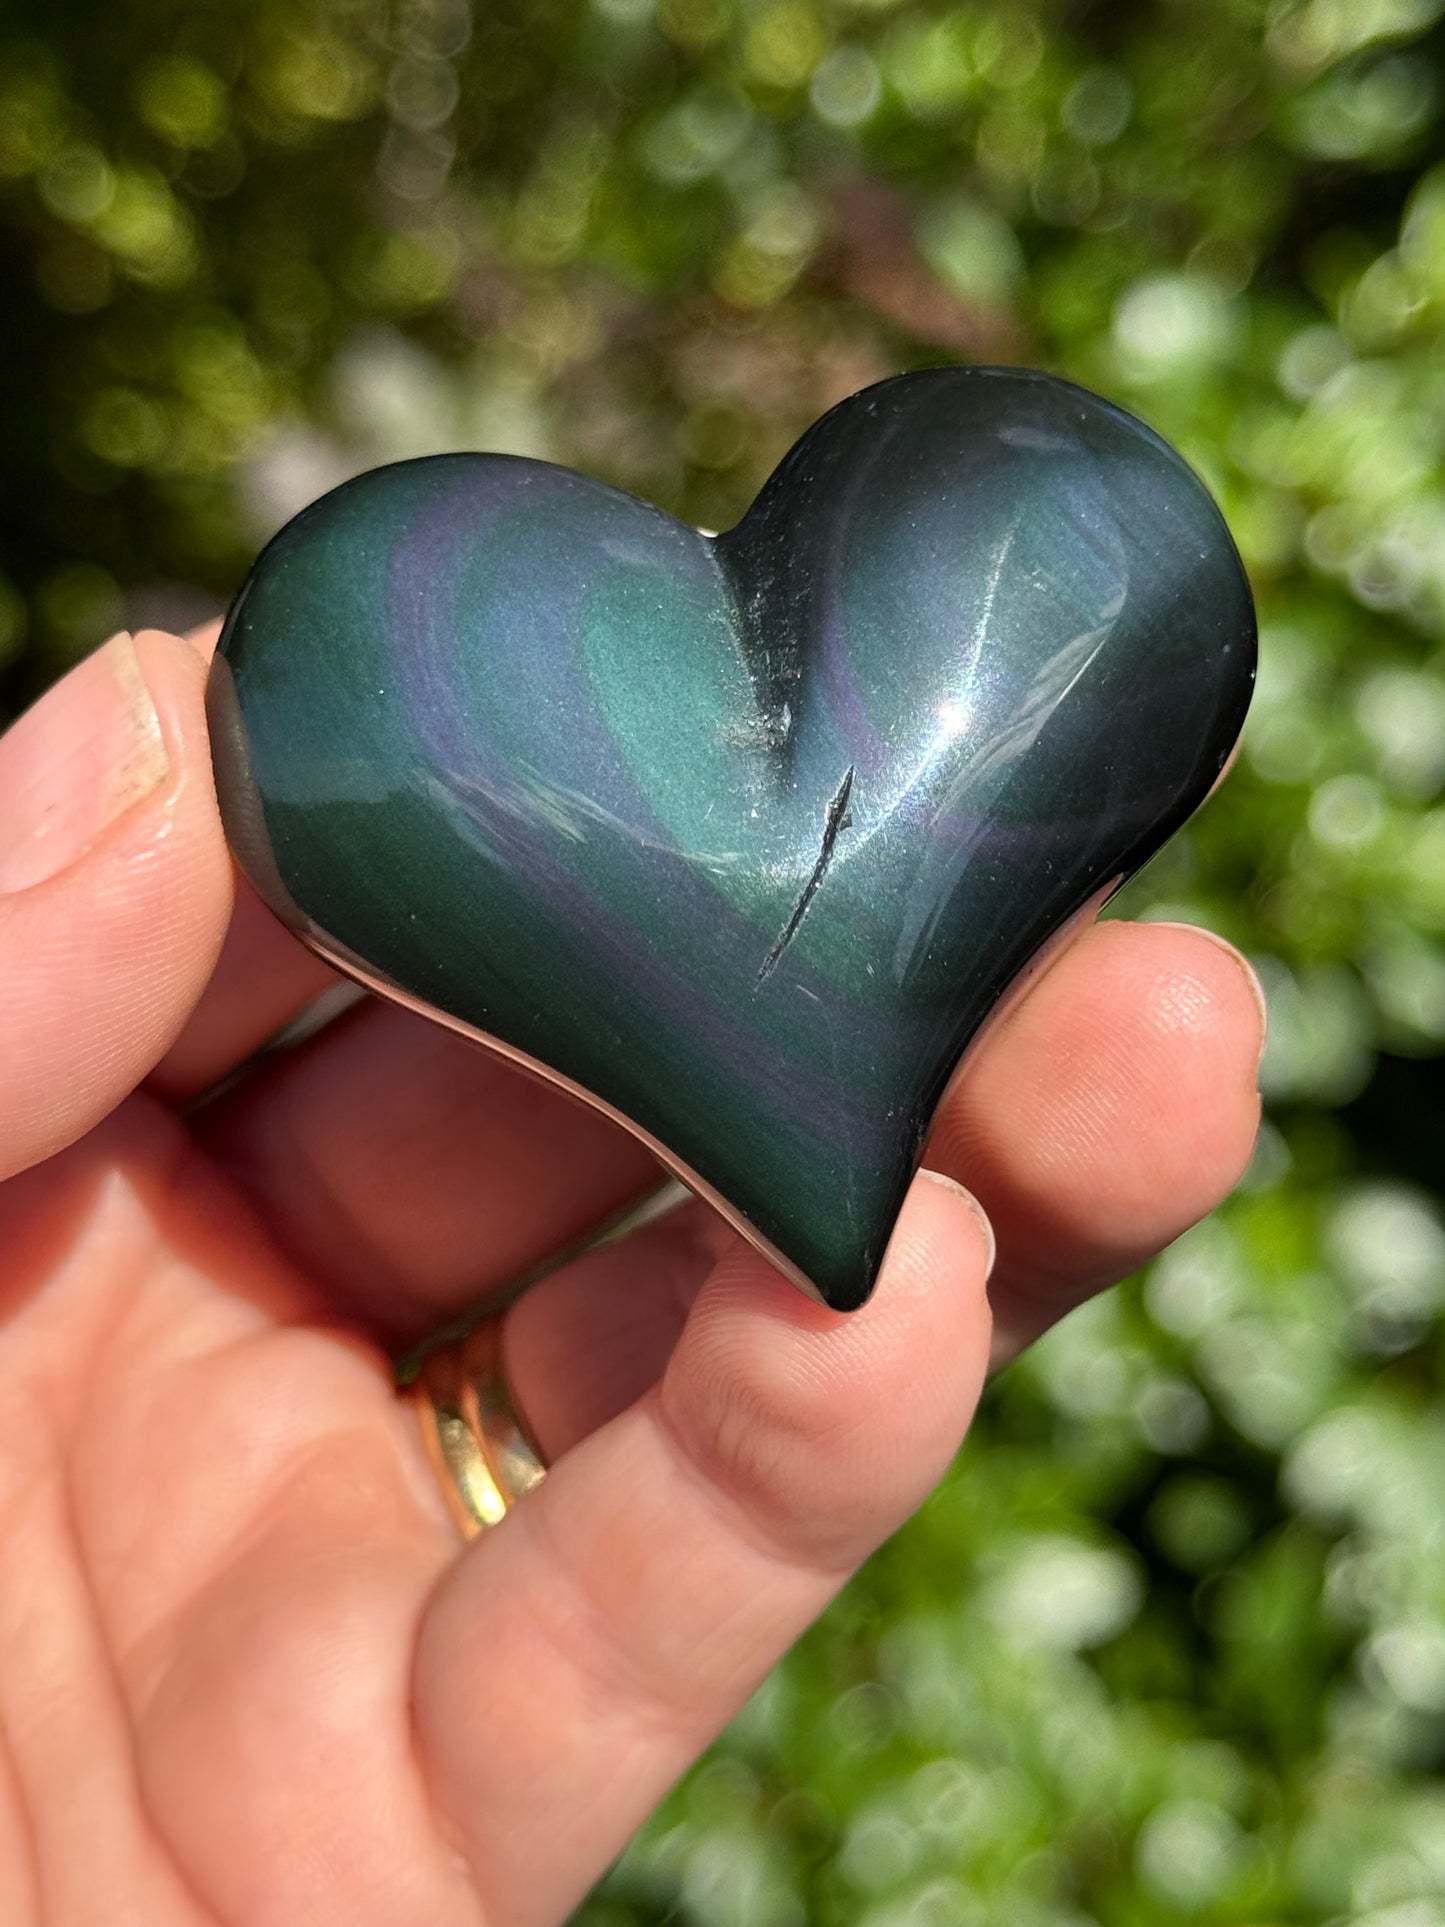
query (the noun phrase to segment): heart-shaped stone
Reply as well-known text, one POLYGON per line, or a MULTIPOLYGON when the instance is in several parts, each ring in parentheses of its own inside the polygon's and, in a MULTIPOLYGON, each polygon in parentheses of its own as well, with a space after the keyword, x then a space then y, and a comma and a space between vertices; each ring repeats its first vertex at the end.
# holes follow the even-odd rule
POLYGON ((263 897, 308 943, 364 980, 523 1060, 622 1118, 807 1288, 841 1309, 866 1299, 940 1094, 982 1022, 1050 942, 1143 864, 1217 780, 1242 723, 1253 680, 1255 631, 1250 589, 1222 519, 1202 484, 1165 442, 1117 408, 1061 380, 1014 369, 949 369, 900 376, 843 402, 801 438, 735 530, 712 539, 607 486, 537 461, 464 453, 399 464, 349 482, 302 513, 264 551, 230 612, 210 690, 219 786, 231 843, 263 897))

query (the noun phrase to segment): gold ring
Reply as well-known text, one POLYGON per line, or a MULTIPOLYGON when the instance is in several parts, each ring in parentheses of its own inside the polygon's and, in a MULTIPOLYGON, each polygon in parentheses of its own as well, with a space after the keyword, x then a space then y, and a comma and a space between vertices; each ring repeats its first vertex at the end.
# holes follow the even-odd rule
POLYGON ((507 1308, 526 1292, 574 1259, 625 1236, 669 1212, 690 1195, 679 1182, 670 1179, 486 1297, 487 1315, 478 1319, 478 1307, 433 1338, 431 1350, 404 1358, 397 1369, 405 1395, 415 1405, 426 1451, 456 1525, 468 1540, 501 1520, 520 1497, 543 1479, 548 1465, 517 1408, 504 1371, 501 1322, 507 1308))
POLYGON ((515 1407, 503 1367, 500 1317, 493 1315, 459 1340, 430 1353, 422 1360, 409 1390, 416 1407, 427 1452, 456 1525, 467 1539, 498 1523, 517 1500, 546 1476, 546 1462, 515 1407))

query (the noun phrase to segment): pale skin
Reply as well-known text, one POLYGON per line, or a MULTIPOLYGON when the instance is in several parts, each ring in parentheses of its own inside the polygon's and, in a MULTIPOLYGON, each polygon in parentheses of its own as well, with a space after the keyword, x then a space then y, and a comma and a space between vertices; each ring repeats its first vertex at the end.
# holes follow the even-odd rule
POLYGON ((145 755, 84 720, 119 657, 85 663, 0 745, 0 826, 45 838, 44 742, 90 731, 81 783, 110 784, 111 820, 51 875, 22 848, 0 895, 0 1693, 0 1919, 10 1927, 541 1927, 564 1919, 646 1816, 860 1563, 924 1498, 960 1447, 987 1371, 1209 1211, 1242 1172, 1255 1134, 1262 1013, 1244 961, 1215 938, 1177 926, 1109 924, 1082 935, 990 1034, 944 1108, 902 1215, 873 1301, 846 1318, 809 1302, 700 1205, 551 1276, 507 1315, 507 1368, 553 1469, 501 1524, 464 1549, 443 1507, 410 1410, 394 1393, 390 1356, 657 1182, 649 1157, 619 1129, 416 1017, 368 1003, 194 1112, 186 1108, 332 981, 234 881, 211 786, 202 699, 211 632, 186 639, 147 632, 131 656, 159 719, 145 755))

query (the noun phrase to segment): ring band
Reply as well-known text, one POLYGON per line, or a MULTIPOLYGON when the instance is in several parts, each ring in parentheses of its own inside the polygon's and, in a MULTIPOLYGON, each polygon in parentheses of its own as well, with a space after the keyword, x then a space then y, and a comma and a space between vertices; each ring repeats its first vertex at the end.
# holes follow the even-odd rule
POLYGON ((487 1297, 488 1314, 475 1323, 454 1325, 435 1336, 432 1350, 403 1360, 399 1369, 407 1396, 416 1407, 425 1449, 451 1515, 467 1540, 500 1521, 513 1504, 546 1475, 547 1463, 519 1413, 504 1371, 501 1321, 509 1305, 564 1265, 665 1215, 689 1195, 678 1181, 670 1179, 487 1297))
POLYGON ((457 1342, 433 1351, 422 1360, 409 1391, 417 1409, 425 1447, 454 1521, 467 1539, 500 1522, 512 1505, 546 1475, 546 1463, 515 1407, 503 1368, 500 1318, 493 1315, 457 1342))

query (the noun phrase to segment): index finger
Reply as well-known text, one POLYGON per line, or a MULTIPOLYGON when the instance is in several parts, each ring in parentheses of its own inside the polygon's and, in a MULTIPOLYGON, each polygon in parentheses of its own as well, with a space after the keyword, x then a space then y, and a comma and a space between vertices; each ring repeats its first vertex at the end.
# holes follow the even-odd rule
POLYGON ((835 1314, 807 1299, 740 1243, 705 1284, 659 1387, 566 1454, 496 1529, 480 1536, 444 1575, 422 1623, 412 1679, 417 1738, 434 1796, 472 1869, 489 1915, 517 1926, 562 1919, 667 1790, 873 1548, 910 1514, 945 1470, 971 1419, 986 1370, 990 1322, 984 1288, 993 1247, 985 1219, 956 1185, 924 1173, 914 1182, 872 1301, 854 1314, 835 1314))

